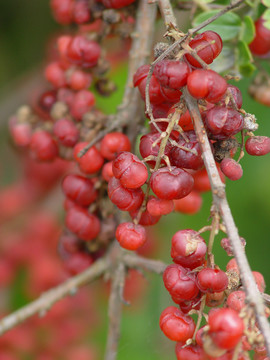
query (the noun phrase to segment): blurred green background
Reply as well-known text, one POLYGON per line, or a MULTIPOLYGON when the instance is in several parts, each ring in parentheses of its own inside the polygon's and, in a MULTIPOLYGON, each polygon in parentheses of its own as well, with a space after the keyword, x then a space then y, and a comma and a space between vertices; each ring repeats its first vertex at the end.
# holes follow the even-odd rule
MULTIPOLYGON (((10 1, 0 1, 0 117, 1 163, 2 183, 6 184, 14 180, 17 175, 15 157, 8 144, 7 119, 13 105, 15 110, 20 99, 25 99, 27 86, 35 78, 36 70, 43 64, 47 39, 59 29, 50 15, 49 4, 48 0, 31 1, 27 0, 14 0, 10 1), (12 158, 12 167, 9 165, 12 158)), ((270 289, 269 255, 270 251, 270 165, 269 156, 258 158, 246 155, 241 161, 244 171, 244 175, 238 182, 227 181, 227 195, 240 235, 247 240, 246 252, 252 269, 263 273, 267 284, 270 289)), ((146 273, 146 295, 137 303, 127 308, 124 312, 122 327, 122 336, 119 349, 119 360, 146 360, 173 359, 173 344, 162 335, 158 327, 159 316, 162 310, 172 303, 162 285, 161 277, 146 273)), ((188 228, 198 229, 208 224, 209 210, 211 203, 211 194, 203 194, 203 207, 199 214, 192 216, 185 216, 174 214, 163 218, 157 231, 158 237, 162 239, 158 255, 165 261, 170 262, 170 241, 173 234, 179 229, 188 228)), ((270 108, 256 103, 248 96, 247 91, 250 79, 241 80, 238 85, 242 91, 244 99, 243 106, 246 111, 256 114, 260 127, 256 134, 270 136, 270 108)), ((96 332, 96 341, 104 348, 106 333, 106 299, 103 300, 99 310, 105 321, 96 332)), ((118 83, 120 91, 110 101, 110 106, 115 107, 121 96, 121 90, 125 77, 125 72, 124 68, 117 68, 114 75, 118 83)), ((229 259, 217 240, 214 249, 216 262, 223 270, 229 259)))

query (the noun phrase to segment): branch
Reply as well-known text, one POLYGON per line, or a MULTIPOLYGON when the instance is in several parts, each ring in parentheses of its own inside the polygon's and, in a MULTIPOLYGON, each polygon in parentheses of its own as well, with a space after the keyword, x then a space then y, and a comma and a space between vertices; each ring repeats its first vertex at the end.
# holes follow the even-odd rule
POLYGON ((177 26, 176 18, 175 18, 170 1, 171 0, 159 0, 158 4, 163 20, 164 18, 165 25, 167 29, 172 26, 176 28, 177 26))
POLYGON ((227 233, 233 248, 233 252, 237 262, 240 272, 241 279, 247 296, 247 300, 250 305, 253 306, 261 331, 264 337, 268 355, 270 355, 270 328, 266 317, 265 316, 265 310, 261 295, 258 289, 248 262, 240 240, 239 235, 226 198, 225 186, 221 181, 215 162, 207 135, 200 113, 197 102, 188 92, 186 88, 183 92, 185 101, 194 124, 194 128, 198 138, 202 151, 202 155, 211 185, 213 197, 213 201, 219 212, 227 229, 227 233))
POLYGON ((165 269, 165 268, 169 265, 161 261, 157 260, 148 259, 135 254, 127 253, 123 255, 123 261, 126 265, 126 266, 131 268, 142 269, 156 273, 162 275, 165 269))
POLYGON ((78 275, 73 277, 62 284, 48 291, 43 294, 36 300, 0 320, 0 336, 6 332, 17 325, 23 322, 37 313, 41 316, 45 315, 48 310, 53 306, 53 304, 65 297, 75 294, 78 288, 94 280, 102 275, 110 267, 110 262, 107 256, 97 261, 86 270, 78 275))

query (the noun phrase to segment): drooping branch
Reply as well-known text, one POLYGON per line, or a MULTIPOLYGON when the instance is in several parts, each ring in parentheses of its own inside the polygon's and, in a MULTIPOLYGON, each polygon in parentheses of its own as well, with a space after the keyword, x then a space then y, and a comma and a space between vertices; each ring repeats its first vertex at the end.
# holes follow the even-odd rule
POLYGON ((256 315, 261 331, 264 337, 268 354, 270 355, 270 328, 267 320, 261 294, 258 289, 248 262, 240 240, 239 235, 226 198, 225 187, 220 178, 211 149, 207 134, 201 117, 197 102, 189 93, 186 88, 183 92, 185 101, 194 124, 194 128, 198 138, 202 151, 202 155, 211 185, 214 204, 218 210, 223 221, 226 227, 227 233, 232 245, 234 255, 240 271, 241 278, 249 305, 254 307, 254 311, 256 315))

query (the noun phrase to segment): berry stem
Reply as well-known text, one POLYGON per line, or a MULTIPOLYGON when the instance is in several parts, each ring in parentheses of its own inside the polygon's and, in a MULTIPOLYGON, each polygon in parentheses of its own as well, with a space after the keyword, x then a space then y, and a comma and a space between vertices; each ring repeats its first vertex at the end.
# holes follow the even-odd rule
POLYGON ((216 236, 219 229, 219 225, 220 217, 216 208, 213 206, 211 211, 213 215, 212 216, 212 223, 211 228, 208 245, 207 250, 207 266, 213 268, 214 268, 215 265, 213 251, 213 247, 215 236, 216 236))
POLYGON ((201 299, 200 309, 199 309, 198 313, 198 317, 195 330, 192 338, 193 343, 195 341, 196 335, 198 331, 200 328, 201 322, 203 318, 203 312, 205 307, 206 299, 206 294, 204 294, 201 299))

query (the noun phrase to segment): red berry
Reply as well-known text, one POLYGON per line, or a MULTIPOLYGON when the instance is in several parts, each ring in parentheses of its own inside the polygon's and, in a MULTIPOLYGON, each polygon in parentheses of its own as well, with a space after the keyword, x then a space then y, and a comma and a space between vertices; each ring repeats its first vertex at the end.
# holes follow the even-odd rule
POLYGON ((72 18, 73 0, 51 0, 51 7, 53 11, 53 15, 56 21, 61 24, 66 25, 70 24, 72 22, 72 18))
POLYGON ((245 293, 246 292, 238 290, 240 291, 234 291, 231 293, 229 295, 227 299, 227 306, 232 309, 238 312, 240 312, 245 305, 246 305, 245 301, 246 297, 245 293))
POLYGON ((125 187, 125 188, 134 189, 141 187, 146 181, 148 177, 148 172, 146 167, 138 158, 138 157, 129 152, 121 152, 116 158, 113 162, 113 168, 112 166, 113 173, 116 178, 120 180, 121 185, 125 187))
MULTIPOLYGON (((150 103, 153 104, 160 104, 167 100, 163 95, 161 91, 161 87, 158 81, 154 75, 152 75, 149 86, 149 93, 150 103)), ((145 76, 139 83, 138 88, 142 97, 144 100, 145 102, 145 91, 147 79, 145 76)))
MULTIPOLYGON (((161 215, 154 215, 150 214, 148 210, 146 209, 147 210, 143 211, 140 217, 139 224, 145 226, 151 226, 156 224, 160 219, 161 215)), ((138 212, 138 210, 134 211, 131 211, 130 214, 133 219, 137 218, 138 212)))
POLYGON ((59 243, 68 254, 72 254, 77 253, 80 249, 80 241, 77 236, 76 236, 72 234, 63 234, 59 239, 59 243))
MULTIPOLYGON (((211 190, 211 186, 208 175, 206 169, 196 171, 193 175, 192 173, 194 180, 194 187, 193 189, 199 192, 204 192, 209 191, 211 190)), ((225 177, 223 173, 220 170, 219 164, 216 164, 220 177, 223 183, 225 183, 225 177)))
POLYGON ((186 110, 181 116, 179 120, 178 125, 185 131, 194 130, 193 123, 190 114, 188 110, 186 110))
POLYGON ((46 67, 45 72, 45 76, 47 80, 48 81, 54 86, 57 88, 63 87, 66 85, 65 72, 61 66, 59 62, 52 62, 46 67))
POLYGON ((225 290, 227 288, 228 284, 228 278, 225 272, 221 271, 223 270, 209 268, 205 268, 198 273, 197 278, 197 285, 199 289, 203 292, 208 292, 212 293, 217 292, 221 292, 225 290))
POLYGON ((240 272, 235 258, 232 259, 228 262, 226 267, 226 271, 232 271, 237 273, 240 274, 240 272))
POLYGON ((252 273, 256 282, 258 288, 260 292, 264 292, 265 290, 266 285, 265 282, 263 275, 259 272, 255 271, 252 271, 252 273))
MULTIPOLYGON (((160 134, 156 132, 157 133, 149 133, 141 137, 140 142, 139 150, 141 155, 144 159, 150 156, 156 157, 158 155, 160 144, 160 140, 155 146, 151 146, 160 138, 160 134)), ((165 149, 164 154, 168 156, 171 148, 171 146, 168 142, 165 149)), ((154 166, 156 162, 154 159, 152 160, 148 160, 147 163, 152 166, 154 166)), ((163 159, 161 163, 164 163, 163 159)))
POLYGON ((85 209, 77 207, 71 207, 66 214, 66 218, 65 222, 68 229, 74 233, 81 239, 87 241, 94 240, 92 239, 96 238, 100 230, 100 222, 98 218, 94 215, 89 213, 85 209))
POLYGON ((100 170, 101 169, 104 162, 104 160, 99 151, 97 150, 95 146, 91 147, 83 156, 79 158, 78 155, 82 149, 84 149, 87 144, 89 143, 85 142, 79 142, 74 148, 74 150, 73 154, 75 159, 78 163, 80 167, 81 171, 87 174, 93 174, 100 170))
POLYGON ((130 222, 125 222, 127 223, 122 223, 117 227, 116 232, 116 238, 122 247, 128 250, 136 250, 142 246, 143 246, 146 241, 146 232, 144 227, 140 225, 135 225, 134 223, 130 222))
POLYGON ((99 44, 91 40, 89 40, 85 37, 81 35, 76 35, 78 36, 73 37, 69 43, 68 42, 67 50, 66 54, 68 59, 71 63, 76 64, 85 68, 90 68, 96 65, 99 59, 101 53, 101 49, 99 44))
POLYGON ((194 71, 188 76, 187 85, 188 90, 193 97, 197 99, 204 99, 212 103, 215 103, 222 99, 227 89, 227 84, 224 78, 212 70, 207 70, 199 69, 194 71))
POLYGON ((134 87, 135 87, 139 86, 140 82, 147 77, 150 67, 150 65, 143 65, 139 67, 133 77, 133 83, 134 87))
POLYGON ((162 60, 155 65, 154 70, 154 74, 157 79, 162 86, 177 90, 181 88, 186 85, 188 76, 190 72, 190 69, 186 62, 175 61, 169 60, 162 60))
POLYGON ((186 314, 187 313, 193 309, 195 310, 199 310, 200 309, 201 301, 202 294, 200 292, 195 298, 190 300, 181 301, 176 297, 175 299, 172 295, 172 300, 177 304, 178 304, 182 312, 186 314))
POLYGON ((200 266, 204 263, 207 247, 204 239, 199 235, 198 235, 196 231, 189 229, 181 230, 175 233, 172 239, 171 250, 171 256, 174 262, 184 267, 188 268, 193 269, 200 266))
POLYGON ((238 180, 242 177, 243 173, 243 170, 241 165, 233 159, 229 158, 225 158, 221 161, 220 166, 220 168, 224 175, 228 177, 229 179, 234 181, 238 180))
POLYGON ((103 5, 107 7, 108 8, 118 9, 129 5, 133 3, 136 0, 102 0, 103 5))
POLYGON ((112 160, 115 159, 116 155, 121 152, 124 151, 130 151, 131 149, 131 144, 129 139, 125 134, 118 132, 113 132, 106 135, 105 136, 102 140, 100 146, 100 150, 101 154, 104 158, 108 160, 112 160))
POLYGON ((67 196, 74 201, 79 205, 84 207, 88 206, 96 200, 97 196, 97 192, 95 189, 94 184, 91 179, 86 178, 78 175, 70 174, 65 177, 62 183, 62 188, 66 196, 67 196))
POLYGON ((163 278, 164 284, 166 288, 175 301, 179 302, 179 303, 186 300, 190 300, 194 298, 198 295, 199 291, 198 287, 197 287, 195 279, 195 275, 183 267, 177 264, 167 266, 163 274, 163 278))
POLYGON ((250 49, 252 53, 259 56, 267 54, 270 50, 270 30, 264 26, 264 24, 265 20, 261 17, 255 22, 255 26, 256 32, 255 37, 251 43, 249 45, 250 49))
POLYGON ((175 349, 177 360, 203 360, 205 359, 205 355, 203 349, 200 347, 196 345, 190 345, 183 347, 183 343, 177 343, 175 349))
POLYGON ((69 147, 73 147, 77 142, 79 138, 79 131, 75 124, 70 120, 63 118, 56 121, 53 128, 54 135, 57 137, 59 142, 63 145, 69 147))
POLYGON ((58 149, 57 145, 55 141, 52 137, 51 134, 45 131, 41 130, 39 130, 33 134, 31 141, 30 146, 31 151, 35 158, 40 161, 51 161, 55 159, 58 155, 58 149))
POLYGON ((170 103, 171 107, 173 104, 174 103, 180 101, 180 98, 182 94, 183 93, 179 90, 168 88, 161 86, 161 92, 163 96, 166 100, 166 101, 170 103))
MULTIPOLYGON (((196 35, 193 40, 190 41, 189 46, 196 51, 198 56, 207 64, 211 64, 215 58, 219 55, 221 51, 223 46, 221 37, 215 32, 211 31, 206 31, 201 34, 196 35)), ((203 66, 190 54, 186 54, 186 58, 192 66, 201 68, 203 66)))
POLYGON ((214 107, 207 112, 205 118, 205 122, 206 126, 209 131, 212 138, 221 140, 229 137, 239 132, 243 129, 244 124, 244 120, 242 115, 234 109, 223 107, 214 107))
MULTIPOLYGON (((228 238, 223 238, 221 241, 221 245, 222 247, 226 252, 228 256, 233 256, 233 250, 230 239, 228 238)), ((242 245, 243 249, 246 245, 246 242, 244 238, 240 237, 240 238, 242 245)))
POLYGON ((248 139, 245 144, 245 148, 247 152, 249 155, 258 156, 266 155, 266 154, 270 153, 270 138, 265 136, 253 136, 248 139))
POLYGON ((37 103, 34 106, 35 111, 36 111, 41 118, 48 119, 50 118, 50 112, 53 106, 57 99, 57 94, 55 90, 51 90, 51 91, 44 92, 39 98, 37 103))
POLYGON ((167 200, 178 199, 183 198, 191 192, 194 182, 194 181, 191 175, 182 169, 177 168, 173 166, 172 168, 165 167, 160 169, 152 174, 150 180, 150 184, 151 188, 158 198, 167 200))
POLYGON ((189 131, 184 133, 188 140, 187 142, 180 133, 178 141, 178 145, 184 147, 188 149, 196 152, 196 154, 193 153, 175 146, 171 150, 169 156, 171 164, 179 168, 183 168, 197 170, 203 166, 204 164, 201 154, 201 149, 197 139, 197 137, 194 131, 189 131))
POLYGON ((78 121, 80 121, 85 113, 90 110, 94 106, 95 102, 95 98, 92 92, 91 92, 87 90, 81 90, 75 94, 73 100, 71 107, 71 113, 74 118, 78 121))
POLYGON ((113 162, 111 161, 105 164, 104 165, 102 169, 102 176, 108 183, 109 181, 112 177, 114 177, 112 169, 112 166, 113 162))
POLYGON ((141 205, 143 201, 144 196, 142 191, 140 188, 136 189, 128 189, 122 186, 119 180, 114 177, 109 181, 108 186, 108 194, 111 201, 120 209, 124 211, 134 211, 138 209, 141 205))
POLYGON ((79 69, 74 69, 68 74, 67 78, 67 82, 68 84, 72 89, 77 91, 80 90, 86 89, 91 85, 92 79, 91 75, 79 69))
POLYGON ((78 24, 82 24, 87 23, 90 19, 90 14, 89 5, 87 0, 78 0, 80 1, 75 1, 73 7, 73 18, 75 23, 78 24))
POLYGON ((195 191, 191 191, 188 195, 181 199, 175 200, 174 201, 175 211, 178 212, 191 215, 198 213, 201 208, 202 203, 202 199, 201 195, 197 192, 195 191))
POLYGON ((219 308, 209 312, 209 333, 212 339, 216 345, 222 349, 233 349, 238 343, 241 339, 244 329, 244 325, 243 321, 239 316, 237 312, 231 309, 227 308, 219 308))
POLYGON ((77 254, 72 254, 65 262, 65 267, 67 270, 71 275, 76 275, 87 269, 93 263, 93 259, 92 258, 89 254, 83 253, 75 253, 77 254))
POLYGON ((150 215, 157 216, 166 215, 170 213, 174 210, 174 204, 172 200, 167 200, 159 199, 152 197, 147 203, 147 209, 150 214, 150 215))
POLYGON ((16 117, 12 117, 9 121, 9 130, 12 136, 12 138, 14 142, 17 146, 26 146, 30 144, 32 136, 32 129, 29 123, 18 123, 16 117))
POLYGON ((195 325, 194 321, 191 317, 184 315, 178 308, 171 306, 164 310, 161 314, 160 319, 160 327, 163 332, 170 340, 174 341, 185 342, 192 337, 195 330, 195 325))
MULTIPOLYGON (((227 91, 228 92, 230 92, 232 96, 233 97, 238 109, 241 109, 242 105, 242 96, 241 92, 238 87, 228 84, 227 91)), ((232 101, 228 99, 229 100, 227 103, 227 99, 228 95, 226 93, 220 101, 223 107, 224 106, 232 107, 234 106, 232 101)))

